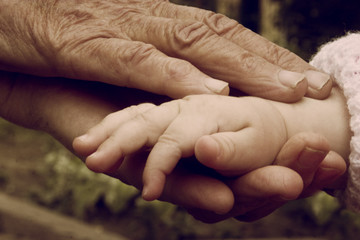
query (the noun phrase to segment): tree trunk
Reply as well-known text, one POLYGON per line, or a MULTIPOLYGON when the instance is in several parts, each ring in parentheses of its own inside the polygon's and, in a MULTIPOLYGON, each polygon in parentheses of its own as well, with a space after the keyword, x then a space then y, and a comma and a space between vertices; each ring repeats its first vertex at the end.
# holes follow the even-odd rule
POLYGON ((239 19, 239 13, 240 5, 242 1, 243 0, 217 0, 216 3, 216 12, 226 15, 230 18, 235 19, 239 19))
POLYGON ((286 33, 279 28, 277 22, 279 20, 279 16, 281 7, 281 1, 275 0, 260 0, 260 34, 271 41, 281 46, 286 47, 287 47, 287 42, 286 33))

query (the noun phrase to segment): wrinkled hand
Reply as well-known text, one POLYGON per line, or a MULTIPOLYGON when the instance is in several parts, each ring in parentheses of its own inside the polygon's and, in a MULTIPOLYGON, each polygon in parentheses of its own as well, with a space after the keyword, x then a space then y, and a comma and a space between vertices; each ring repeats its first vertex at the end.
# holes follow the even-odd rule
MULTIPOLYGON (((229 180, 223 179, 210 169, 204 168, 194 159, 183 159, 173 173, 169 175, 161 200, 174 203, 185 208, 197 219, 208 223, 213 223, 234 217, 241 221, 253 221, 266 216, 289 201, 309 196, 326 187, 342 188, 342 177, 346 168, 345 162, 337 153, 329 152, 329 145, 324 137, 311 133, 301 133, 289 139, 280 152, 275 165, 268 166, 254 170, 240 177, 229 180)), ((120 179, 124 182, 141 189, 142 185, 141 175, 148 155, 144 152, 135 155, 127 156, 119 169, 112 176, 120 179)))
POLYGON ((76 79, 98 81, 121 86, 136 88, 177 98, 190 94, 205 93, 228 94, 227 82, 233 87, 252 95, 288 102, 296 101, 306 94, 315 98, 325 98, 329 93, 332 85, 328 75, 316 71, 307 63, 288 51, 272 43, 222 15, 200 9, 172 4, 165 0, 113 0, 109 1, 97 0, 35 0, 31 1, 19 0, 0 0, 0 69, 9 71, 22 72, 44 76, 58 76, 76 79))
POLYGON ((318 134, 310 133, 299 133, 288 140, 281 150, 275 162, 276 165, 263 167, 255 170, 234 180, 229 181, 228 184, 235 196, 235 200, 234 206, 231 211, 226 214, 216 214, 210 211, 196 208, 189 211, 196 218, 205 222, 217 222, 228 218, 233 217, 241 221, 253 221, 261 218, 271 213, 289 201, 310 196, 319 191, 325 188, 334 189, 340 189, 345 187, 345 179, 346 164, 343 158, 335 152, 329 151, 330 147, 326 139, 318 134))

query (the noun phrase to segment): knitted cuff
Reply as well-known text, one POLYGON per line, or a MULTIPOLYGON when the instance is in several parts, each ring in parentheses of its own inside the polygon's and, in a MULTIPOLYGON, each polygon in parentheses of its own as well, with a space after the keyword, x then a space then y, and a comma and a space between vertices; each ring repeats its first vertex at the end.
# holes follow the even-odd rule
POLYGON ((315 55, 310 63, 317 68, 322 70, 330 75, 334 76, 336 82, 342 90, 347 100, 348 109, 350 114, 350 126, 353 133, 350 143, 351 152, 349 158, 349 164, 350 162, 348 173, 349 174, 347 186, 341 197, 347 207, 356 212, 360 212, 360 33, 352 33, 328 43, 321 47, 320 51, 315 55))

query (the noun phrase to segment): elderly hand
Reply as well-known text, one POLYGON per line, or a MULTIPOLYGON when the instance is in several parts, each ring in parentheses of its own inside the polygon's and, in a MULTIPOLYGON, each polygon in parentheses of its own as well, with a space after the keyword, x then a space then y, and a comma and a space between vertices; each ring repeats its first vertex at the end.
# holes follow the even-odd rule
POLYGON ((329 94, 332 84, 329 76, 317 71, 297 56, 257 35, 236 22, 222 15, 200 9, 172 4, 165 0, 113 0, 109 1, 97 0, 31 0, 0 0, 0 69, 10 71, 27 73, 44 76, 55 76, 103 82, 116 85, 136 88, 177 98, 190 94, 203 93, 228 94, 228 82, 230 86, 252 95, 288 102, 299 100, 304 94, 316 98, 324 98, 329 94))
MULTIPOLYGON (((304 132, 296 135, 289 139, 278 154, 275 165, 259 168, 235 179, 228 181, 228 185, 234 194, 234 204, 232 209, 226 214, 217 214, 211 211, 197 208, 191 209, 190 212, 194 217, 205 222, 211 223, 220 221, 228 218, 233 217, 241 221, 253 221, 266 216, 274 211, 289 201, 310 196, 319 191, 325 189, 344 189, 346 184, 346 164, 343 158, 338 154, 332 151, 329 152, 330 147, 328 141, 322 136, 317 134, 304 132)), ((222 203, 226 202, 222 198, 222 203)))
MULTIPOLYGON (((220 177, 210 170, 197 163, 196 159, 183 159, 173 173, 169 175, 161 200, 185 207, 195 218, 204 222, 213 223, 233 217, 241 221, 253 221, 268 215, 289 201, 309 196, 326 187, 335 188, 344 188, 342 177, 346 169, 346 165, 341 156, 333 152, 329 152, 329 144, 322 136, 311 133, 301 133, 289 139, 280 152, 275 165, 268 166, 256 169, 242 176, 227 180, 220 177)), ((120 168, 111 175, 120 179, 124 182, 142 189, 141 175, 148 155, 145 152, 127 156, 120 168)))

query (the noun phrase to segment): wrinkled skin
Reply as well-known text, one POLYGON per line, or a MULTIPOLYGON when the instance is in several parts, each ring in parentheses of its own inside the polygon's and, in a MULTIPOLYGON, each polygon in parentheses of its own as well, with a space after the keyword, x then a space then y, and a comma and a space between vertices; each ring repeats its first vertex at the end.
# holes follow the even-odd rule
POLYGON ((103 82, 121 86, 136 88, 177 98, 190 94, 205 93, 228 94, 229 90, 227 84, 248 94, 288 102, 299 100, 304 94, 316 98, 325 98, 329 94, 332 84, 327 75, 316 71, 307 63, 292 53, 272 43, 225 16, 201 9, 176 5, 164 0, 35 0, 31 1, 17 0, 0 0, 0 69, 10 71, 21 72, 44 76, 55 76, 103 82))

